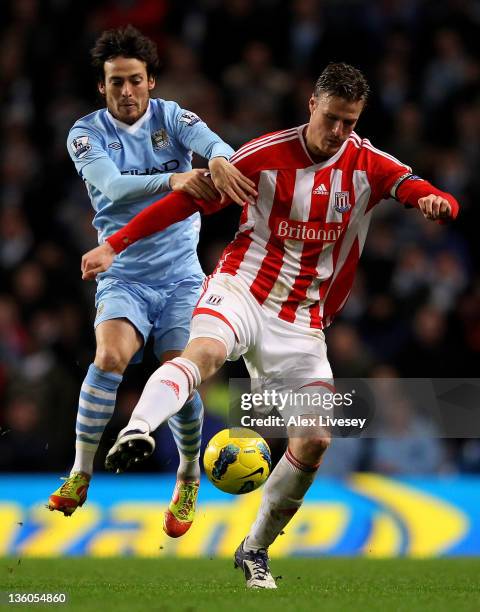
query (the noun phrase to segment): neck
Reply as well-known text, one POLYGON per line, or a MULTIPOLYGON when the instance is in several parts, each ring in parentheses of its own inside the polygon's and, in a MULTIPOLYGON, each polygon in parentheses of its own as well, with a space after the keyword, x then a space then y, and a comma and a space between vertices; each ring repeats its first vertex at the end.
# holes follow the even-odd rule
POLYGON ((325 161, 331 157, 331 156, 323 152, 317 147, 312 143, 309 137, 309 130, 308 125, 304 128, 303 135, 306 147, 312 159, 316 162, 321 162, 325 161))
POLYGON ((107 109, 110 113, 113 118, 122 123, 126 125, 132 126, 133 125, 142 119, 147 112, 148 111, 150 102, 148 102, 148 103, 144 110, 137 118, 133 119, 128 119, 130 118, 124 119, 117 117, 107 106, 107 109))

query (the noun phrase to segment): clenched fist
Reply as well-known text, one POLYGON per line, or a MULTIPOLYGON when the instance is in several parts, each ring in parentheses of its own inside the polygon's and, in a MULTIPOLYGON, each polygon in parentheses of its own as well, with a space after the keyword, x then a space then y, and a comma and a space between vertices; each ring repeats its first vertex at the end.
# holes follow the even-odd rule
POLYGON ((418 205, 425 218, 431 220, 449 219, 452 215, 452 211, 451 204, 443 197, 439 195, 432 194, 418 199, 418 205))

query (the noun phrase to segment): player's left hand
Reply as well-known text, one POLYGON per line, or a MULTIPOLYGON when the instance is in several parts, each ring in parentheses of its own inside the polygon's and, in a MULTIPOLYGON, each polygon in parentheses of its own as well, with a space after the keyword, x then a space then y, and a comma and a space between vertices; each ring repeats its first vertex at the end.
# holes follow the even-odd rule
POLYGON ((447 219, 452 216, 451 204, 446 199, 439 195, 432 194, 418 199, 418 205, 425 218, 429 220, 436 220, 447 219))
POLYGON ((82 280, 95 280, 97 274, 104 272, 110 267, 116 255, 116 253, 112 247, 107 241, 105 243, 89 251, 82 256, 81 264, 82 280))
POLYGON ((258 194, 255 188, 255 183, 244 175, 232 164, 222 157, 217 157, 209 160, 209 168, 212 180, 216 188, 222 196, 221 203, 231 200, 241 206, 248 202, 251 204, 255 204, 255 199, 258 194))

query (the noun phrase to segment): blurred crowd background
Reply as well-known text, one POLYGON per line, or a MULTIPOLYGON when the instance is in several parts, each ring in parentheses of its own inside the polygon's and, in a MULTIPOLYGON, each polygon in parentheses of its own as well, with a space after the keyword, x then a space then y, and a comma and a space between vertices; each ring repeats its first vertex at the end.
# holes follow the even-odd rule
MULTIPOLYGON (((318 74, 329 61, 348 61, 365 71, 374 92, 356 131, 414 168, 414 172, 455 195, 463 207, 458 222, 448 227, 425 221, 418 213, 390 200, 379 205, 349 303, 327 334, 330 361, 336 377, 477 377, 480 363, 480 240, 474 235, 479 221, 480 171, 480 115, 479 0, 168 0, 3 0, 0 30, 0 390, 0 471, 68 471, 73 458, 75 414, 79 387, 94 353, 94 285, 80 281, 80 254, 96 245, 89 198, 66 152, 66 134, 75 120, 103 105, 97 95, 88 52, 102 30, 132 23, 157 42, 163 63, 153 96, 174 100, 198 114, 234 148, 261 134, 307 122, 307 102, 318 74)), ((443 440, 437 438, 399 401, 380 441, 338 440, 329 452, 323 469, 326 474, 346 475, 353 469, 409 474, 480 471, 480 444, 475 440, 443 440)), ((151 353, 142 365, 130 367, 120 390, 116 414, 105 434, 97 463, 100 470, 106 448, 126 421, 155 362, 151 353)), ((233 207, 204 220, 199 251, 205 272, 210 273, 225 243, 233 237, 239 212, 233 207)), ((242 363, 235 363, 202 388, 207 410, 205 439, 222 426, 228 401, 228 376, 246 376, 242 363)), ((176 452, 170 432, 161 430, 157 454, 145 469, 164 471, 176 468, 176 452)))

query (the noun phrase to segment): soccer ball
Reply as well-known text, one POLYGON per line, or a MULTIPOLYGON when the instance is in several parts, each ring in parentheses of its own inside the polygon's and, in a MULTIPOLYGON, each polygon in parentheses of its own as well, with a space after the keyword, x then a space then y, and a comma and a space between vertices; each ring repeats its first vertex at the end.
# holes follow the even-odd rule
POLYGON ((263 484, 270 474, 271 464, 271 456, 269 447, 265 440, 253 430, 242 428, 237 428, 233 430, 225 429, 219 432, 210 440, 204 454, 204 466, 207 477, 218 489, 231 494, 243 494, 253 491, 263 484))

